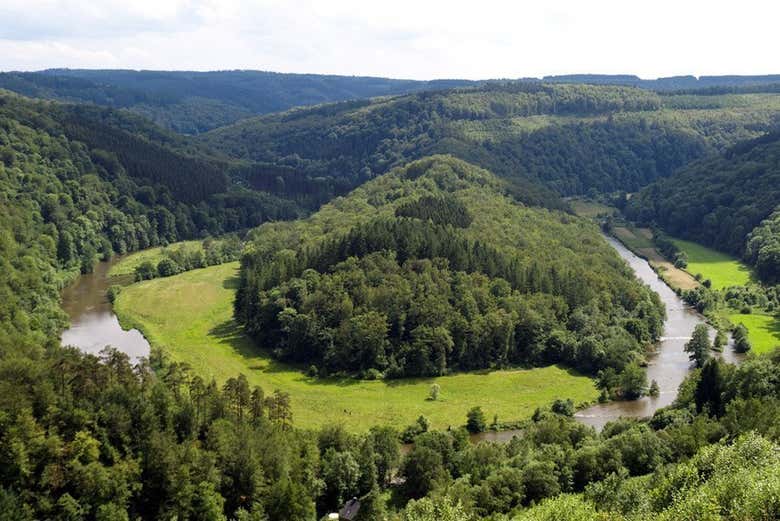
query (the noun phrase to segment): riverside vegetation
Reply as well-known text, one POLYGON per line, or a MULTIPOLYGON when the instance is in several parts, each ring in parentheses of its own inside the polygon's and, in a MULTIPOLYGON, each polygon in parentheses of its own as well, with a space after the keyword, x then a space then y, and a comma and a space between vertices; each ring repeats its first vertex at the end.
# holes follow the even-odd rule
MULTIPOLYGON (((645 347, 659 335, 663 313, 651 291, 639 284, 590 223, 569 214, 560 195, 636 190, 657 179, 688 175, 690 161, 723 152, 710 171, 729 170, 733 157, 751 157, 759 163, 771 139, 728 148, 744 138, 758 138, 776 122, 776 97, 772 92, 659 94, 625 87, 501 84, 296 110, 239 123, 195 140, 168 132, 123 111, 0 95, 0 511, 9 519, 133 520, 137 519, 248 520, 316 519, 359 496, 362 519, 683 519, 711 510, 715 519, 775 519, 780 511, 777 454, 780 396, 777 354, 753 355, 737 368, 711 358, 689 374, 674 404, 647 421, 617 420, 598 433, 570 417, 575 405, 563 398, 593 399, 593 382, 548 365, 555 362, 590 373, 608 394, 628 396, 645 388, 641 364, 645 347), (58 305, 58 288, 100 257, 252 228, 269 220, 292 219, 340 194, 308 219, 269 223, 251 231, 240 266, 228 263, 132 285, 118 295, 117 311, 138 314, 156 347, 149 360, 132 367, 126 355, 109 348, 97 357, 58 344, 65 319, 58 305), (431 377, 398 405, 419 404, 420 416, 408 425, 372 425, 364 418, 352 428, 315 422, 295 394, 312 381, 311 398, 321 386, 348 393, 362 385, 403 389, 411 374, 431 377), (505 444, 468 442, 468 433, 489 427, 492 404, 479 386, 500 394, 514 377, 520 389, 537 377, 554 383, 525 402, 517 417, 529 415, 522 435, 505 444), (158 324, 144 307, 144 293, 175 312, 173 290, 189 287, 191 306, 219 302, 218 315, 158 324), (275 381, 252 377, 230 339, 241 335, 234 316, 254 340, 240 339, 242 349, 261 354, 275 381), (240 362, 215 375, 178 357, 186 352, 240 362), (588 166, 582 170, 558 166, 561 151, 588 166), (401 457, 399 426, 415 446, 401 457), (436 400, 426 400, 434 377, 441 386, 436 400), (433 424, 424 412, 449 407, 433 424), (235 316, 231 309, 232 284, 236 284, 235 316)), ((749 252, 771 251, 774 223, 770 210, 733 233, 738 246, 755 229, 749 252)), ((772 301, 770 277, 761 286, 711 293, 767 310, 772 301)), ((665 178, 638 195, 636 205, 648 199, 665 178)), ((771 160, 750 175, 774 175, 771 160)), ((755 208, 766 209, 757 190, 755 208)))

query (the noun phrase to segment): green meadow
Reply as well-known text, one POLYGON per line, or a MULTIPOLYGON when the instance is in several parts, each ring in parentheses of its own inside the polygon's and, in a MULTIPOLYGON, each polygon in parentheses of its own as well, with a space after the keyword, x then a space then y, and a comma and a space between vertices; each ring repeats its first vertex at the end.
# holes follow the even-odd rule
POLYGON ((502 423, 528 418, 537 407, 548 405, 557 398, 571 398, 577 404, 596 400, 598 393, 592 380, 567 369, 556 366, 457 374, 434 378, 368 381, 345 378, 314 378, 306 376, 301 369, 278 362, 253 345, 232 318, 233 296, 237 285, 238 263, 234 262, 187 272, 173 277, 150 280, 125 287, 116 301, 115 310, 123 326, 139 328, 154 346, 161 349, 170 359, 188 364, 196 374, 222 382, 239 374, 245 374, 252 385, 260 385, 267 394, 277 389, 291 393, 294 424, 306 428, 332 424, 342 424, 351 431, 361 431, 378 424, 390 424, 400 428, 410 424, 421 415, 426 416, 435 428, 463 425, 469 408, 480 405, 490 421, 495 414, 502 423), (441 395, 438 401, 427 400, 432 383, 441 385, 441 395))
POLYGON ((749 334, 749 338, 752 344, 752 348, 751 352, 758 354, 767 353, 780 346, 780 320, 773 316, 762 314, 731 314, 728 318, 735 324, 742 324, 748 328, 749 334))
POLYGON ((704 279, 711 279, 713 289, 721 289, 738 285, 745 285, 751 281, 752 273, 748 267, 732 256, 692 242, 678 239, 672 239, 678 248, 687 254, 688 260, 686 271, 694 275, 701 274, 704 279))

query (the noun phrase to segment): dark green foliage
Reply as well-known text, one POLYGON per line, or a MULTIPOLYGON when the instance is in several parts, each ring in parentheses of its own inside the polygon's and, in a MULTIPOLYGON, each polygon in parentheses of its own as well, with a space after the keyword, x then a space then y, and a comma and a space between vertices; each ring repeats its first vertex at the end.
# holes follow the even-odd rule
MULTIPOLYGON (((224 382, 207 382, 154 351, 151 360, 132 367, 127 356, 108 348, 98 357, 58 346, 64 319, 57 306, 58 290, 68 274, 89 269, 94 259, 217 229, 235 229, 254 221, 253 197, 231 193, 206 195, 208 204, 186 202, 209 192, 209 181, 195 183, 191 193, 173 177, 153 185, 129 175, 117 152, 93 150, 68 136, 42 106, 9 98, 0 109, 0 514, 11 520, 49 519, 135 520, 158 519, 315 520, 354 495, 366 502, 366 515, 380 517, 395 474, 402 478, 389 509, 403 508, 405 498, 423 498, 398 515, 404 520, 518 517, 529 506, 571 492, 540 507, 549 519, 567 512, 589 520, 606 511, 647 520, 672 507, 667 518, 696 518, 705 506, 741 519, 776 518, 780 469, 775 442, 780 438, 780 356, 750 357, 737 369, 710 359, 686 381, 676 403, 647 422, 626 419, 608 424, 601 434, 569 417, 571 403, 558 400, 551 411, 540 411, 509 444, 470 443, 466 429, 433 432, 423 416, 401 436, 415 445, 402 461, 396 431, 381 427, 353 435, 336 426, 313 432, 294 428, 291 396, 279 390, 252 388, 241 374, 224 382)), ((346 372, 437 374, 449 369, 561 361, 599 374, 602 386, 627 397, 640 396, 647 383, 638 363, 646 345, 660 335, 663 313, 658 302, 599 237, 595 227, 567 214, 512 205, 497 179, 452 157, 423 160, 367 185, 304 222, 274 224, 253 232, 243 264, 237 310, 254 335, 273 334, 284 356, 307 358, 346 372), (414 204, 436 197, 433 213, 414 204), (396 210, 409 202, 412 216, 397 217, 396 210)), ((167 253, 162 268, 150 263, 141 275, 198 267, 234 257, 241 244, 231 239, 230 249, 207 240, 199 254, 177 249, 167 253)), ((558 100, 557 111, 593 113, 637 100, 575 98, 558 100)), ((488 114, 529 109, 497 98, 492 105, 442 107, 476 121, 488 114)), ((723 298, 749 306, 777 303, 775 291, 764 288, 727 291, 723 298)), ((156 154, 178 145, 135 128, 139 139, 157 143, 156 154)), ((473 431, 485 430, 485 416, 475 409, 467 417, 473 431)), ((688 296, 707 308, 714 292, 704 288, 688 296)), ((106 113, 123 130, 137 123, 106 113)), ((536 97, 548 90, 516 90, 536 97)), ((133 154, 148 149, 131 140, 133 154)))
POLYGON ((297 106, 396 94, 430 89, 454 87, 474 83, 464 80, 446 80, 420 81, 364 77, 304 74, 288 74, 260 71, 221 71, 205 72, 53 69, 41 72, 9 73, 0 74, 0 88, 11 90, 27 96, 92 103, 117 108, 125 108, 147 117, 162 126, 179 132, 195 134, 255 115, 281 111, 297 106))
POLYGON ((748 331, 747 327, 742 324, 738 324, 733 330, 732 335, 734 342, 734 350, 739 353, 745 353, 749 351, 752 347, 749 338, 748 331))
POLYGON ((660 393, 659 385, 658 384, 656 380, 652 380, 651 384, 648 391, 648 396, 653 397, 658 397, 660 393))
POLYGON ((779 228, 776 224, 777 215, 773 213, 780 199, 780 133, 775 132, 758 139, 734 147, 721 156, 695 163, 669 178, 653 184, 631 198, 625 210, 629 218, 642 223, 655 223, 669 233, 745 257, 768 282, 776 281, 780 270, 779 228))
POLYGON ((780 80, 780 75, 775 74, 765 75, 742 75, 696 76, 690 75, 680 76, 662 77, 655 79, 642 79, 635 75, 619 74, 571 74, 565 75, 544 76, 543 81, 558 83, 582 83, 598 85, 627 85, 656 90, 663 94, 675 94, 684 91, 707 94, 717 94, 737 92, 771 92, 780 80))
POLYGON ((780 282, 780 209, 778 209, 751 231, 747 238, 745 249, 745 258, 756 267, 759 276, 770 284, 780 282))
POLYGON ((692 334, 691 340, 686 343, 684 349, 689 355, 690 360, 694 361, 697 367, 702 368, 710 356, 711 345, 709 337, 709 327, 705 324, 698 324, 695 328, 692 334))
POLYGON ((460 228, 466 228, 472 223, 472 218, 467 208, 459 201, 451 196, 444 196, 440 197, 426 196, 415 201, 401 205, 396 209, 395 214, 398 217, 411 217, 423 220, 429 220, 436 224, 445 225, 451 225, 460 228))
POLYGON ((575 410, 573 401, 570 399, 563 400, 561 399, 556 399, 553 403, 551 407, 552 412, 566 416, 570 417, 574 415, 575 410))
POLYGON ((156 269, 157 274, 162 277, 166 277, 170 276, 175 275, 181 272, 181 267, 170 258, 165 258, 158 262, 156 269))
POLYGON ((151 261, 145 261, 136 267, 134 271, 134 280, 137 281, 149 280, 158 276, 159 274, 158 267, 154 265, 151 261))
POLYGON ((704 363, 694 394, 696 409, 699 412, 705 410, 713 415, 719 416, 723 414, 723 405, 722 401, 725 388, 725 371, 723 362, 717 359, 711 358, 704 363))
POLYGON ((608 250, 594 249, 587 264, 576 251, 586 252, 601 241, 593 228, 578 229, 570 216, 557 221, 549 215, 515 206, 501 194, 492 176, 454 158, 435 157, 411 164, 369 184, 305 221, 257 230, 251 253, 242 259, 242 280, 236 299, 237 316, 243 320, 247 331, 280 358, 362 377, 384 376, 439 375, 455 370, 564 362, 589 373, 609 366, 618 375, 659 334, 663 315, 653 295, 635 284, 608 250), (476 215, 470 204, 481 212, 481 219, 462 229, 404 217, 374 218, 407 207, 405 200, 395 201, 396 193, 406 193, 414 203, 426 197, 453 201, 446 205, 476 215), (528 237, 523 248, 500 239, 501 234, 485 234, 472 229, 477 226, 497 226, 501 223, 528 237), (319 220, 326 218, 332 233, 318 235, 319 220), (598 297, 604 292, 614 295, 609 303, 598 297), (293 242, 298 233, 307 236, 307 240, 293 242), (553 238, 549 246, 531 246, 553 238), (587 316, 598 307, 597 317, 587 316), (527 212, 526 221, 517 212, 527 212), (558 241, 569 244, 564 250, 558 241))
POLYGON ((497 132, 497 139, 484 141, 475 139, 458 125, 486 122, 497 122, 490 129, 506 127, 508 118, 547 114, 557 116, 584 116, 621 111, 654 110, 660 108, 660 100, 653 94, 633 89, 515 83, 486 85, 481 88, 417 94, 391 100, 382 100, 356 108, 347 105, 307 109, 252 120, 207 134, 205 141, 234 157, 281 165, 307 177, 330 179, 343 189, 355 186, 404 162, 433 153, 447 153, 479 165, 513 181, 515 196, 526 203, 560 207, 560 201, 549 191, 540 187, 540 182, 564 194, 584 193, 591 189, 610 191, 627 187, 635 189, 694 158, 701 157, 708 149, 701 138, 659 125, 630 122, 577 123, 551 126, 527 133, 497 132))
POLYGON ((636 364, 630 364, 625 367, 620 378, 620 389, 622 397, 626 399, 636 399, 645 394, 647 387, 647 378, 644 370, 636 364))
POLYGON ((466 428, 470 433, 474 434, 486 431, 486 421, 484 413, 480 407, 475 407, 468 411, 467 417, 466 428))
POLYGON ((402 470, 402 474, 406 479, 404 486, 404 493, 409 498, 419 498, 424 496, 433 490, 436 486, 441 484, 449 477, 444 465, 440 454, 430 448, 422 446, 417 446, 405 457, 402 470))
POLYGON ((675 267, 682 269, 686 269, 688 262, 687 255, 679 249, 675 243, 669 237, 659 230, 653 230, 653 240, 656 246, 663 256, 672 261, 675 267))

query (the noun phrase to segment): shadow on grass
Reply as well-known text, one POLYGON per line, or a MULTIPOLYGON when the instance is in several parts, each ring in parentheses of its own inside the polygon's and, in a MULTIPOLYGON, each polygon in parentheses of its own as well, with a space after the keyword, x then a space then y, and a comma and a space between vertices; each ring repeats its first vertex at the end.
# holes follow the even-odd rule
MULTIPOLYGON (((362 380, 346 376, 320 377, 311 377, 306 374, 307 366, 291 364, 277 360, 265 349, 259 347, 245 334, 242 326, 230 319, 212 328, 209 332, 210 337, 229 345, 243 358, 248 369, 265 373, 291 374, 296 381, 310 386, 330 386, 347 387, 372 384, 376 381, 362 380)), ((408 377, 406 378, 382 380, 378 381, 390 389, 422 384, 433 384, 437 377, 408 377)), ((507 371, 534 370, 534 367, 509 367, 498 369, 481 369, 449 374, 453 376, 460 374, 477 376, 481 375, 485 376, 494 372, 507 371)), ((571 368, 559 365, 557 367, 572 377, 580 377, 587 376, 571 368)))
POLYGON ((362 384, 366 381, 348 377, 334 377, 328 378, 310 377, 305 374, 306 369, 303 365, 298 366, 277 360, 266 350, 255 345, 251 338, 246 335, 242 327, 231 319, 212 328, 208 334, 212 338, 230 346, 243 358, 248 369, 269 373, 288 373, 293 374, 296 380, 306 384, 315 385, 333 385, 345 387, 362 384))
POLYGON ((240 280, 238 274, 225 278, 222 283, 222 287, 225 289, 234 290, 238 290, 240 280))

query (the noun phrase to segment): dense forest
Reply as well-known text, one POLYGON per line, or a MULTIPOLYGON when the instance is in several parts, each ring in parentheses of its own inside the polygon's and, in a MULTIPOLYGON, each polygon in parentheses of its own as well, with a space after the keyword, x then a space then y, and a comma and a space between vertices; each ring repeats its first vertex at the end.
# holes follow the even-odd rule
POLYGON ((288 74, 259 71, 216 71, 208 72, 53 69, 39 72, 12 72, 0 74, 0 87, 26 96, 96 104, 116 108, 123 108, 143 116, 168 129, 187 134, 195 134, 226 125, 247 117, 286 110, 295 106, 312 105, 354 99, 401 94, 416 91, 456 87, 475 83, 464 80, 417 81, 382 78, 303 74, 288 74))
POLYGON ((778 96, 773 94, 716 96, 675 95, 663 97, 649 91, 625 87, 507 83, 472 88, 414 94, 386 100, 360 101, 303 109, 246 120, 201 136, 200 140, 230 156, 286 169, 261 186, 270 186, 277 176, 280 188, 291 178, 308 178, 333 185, 338 194, 407 162, 434 153, 451 154, 513 181, 514 190, 527 204, 560 207, 560 196, 639 189, 659 177, 664 177, 693 160, 703 158, 744 139, 755 138, 778 123, 778 96))
MULTIPOLYGON (((644 189, 629 200, 626 210, 636 218, 746 256, 767 280, 777 280, 779 252, 777 134, 732 146, 758 136, 778 122, 773 95, 658 94, 633 88, 526 84, 432 92, 376 101, 353 101, 268 116, 219 130, 197 142, 160 129, 141 117, 110 108, 36 101, 0 91, 0 515, 10 520, 317 520, 359 497, 359 520, 414 521, 648 519, 775 519, 780 517, 780 394, 778 354, 751 356, 737 368, 710 357, 708 336, 697 332, 697 361, 674 403, 647 420, 619 420, 598 432, 572 418, 575 404, 560 399, 537 411, 510 443, 471 442, 469 435, 490 429, 490 419, 476 406, 448 431, 433 431, 424 416, 401 433, 381 425, 357 434, 335 425, 313 431, 297 428, 288 393, 251 386, 241 374, 222 382, 207 381, 157 350, 134 367, 126 355, 108 347, 98 357, 59 345, 65 320, 57 295, 63 284, 101 258, 160 244, 259 226, 248 233, 234 311, 259 346, 313 374, 345 376, 346 385, 361 385, 354 377, 390 379, 480 369, 560 363, 595 376, 605 398, 634 398, 649 391, 643 369, 647 347, 662 333, 663 309, 656 295, 637 281, 592 224, 563 211, 562 195, 644 189), (683 229, 663 220, 676 210, 683 229), (310 218, 292 220, 325 202, 310 218)), ((112 105, 127 91, 135 107, 157 103, 136 95, 135 79, 112 87, 97 76, 86 80, 55 78, 44 95, 112 105)), ((190 251, 171 249, 147 273, 164 276, 236 258, 241 242, 234 235, 190 251)), ((190 98, 167 106, 184 125, 199 125, 222 105, 190 98)), ((728 299, 750 299, 752 294, 730 292, 728 299)))
POLYGON ((777 282, 780 278, 780 231, 777 224, 777 212, 780 201, 780 133, 774 132, 753 140, 737 144, 719 156, 692 164, 671 177, 652 184, 631 198, 626 205, 625 212, 631 219, 644 223, 655 223, 671 234, 686 238, 745 257, 768 282, 777 282))
POLYGON ((598 236, 597 229, 565 214, 520 207, 503 193, 504 183, 484 170, 445 155, 417 161, 374 180, 304 221, 264 226, 253 232, 250 250, 244 257, 236 310, 251 335, 281 358, 317 368, 322 374, 343 373, 375 378, 445 374, 452 371, 562 362, 595 375, 598 371, 605 391, 630 397, 644 393, 644 380, 636 378, 644 347, 660 335, 664 312, 654 293, 639 285, 598 236), (419 202, 438 200, 421 213, 419 202))
POLYGON ((91 271, 93 263, 113 255, 188 238, 248 228, 269 219, 289 218, 300 214, 296 204, 270 195, 236 188, 228 191, 226 178, 205 161, 176 151, 92 118, 76 108, 31 101, 12 95, 1 95, 0 100, 0 214, 2 220, 2 264, 0 289, 3 299, 0 351, 25 350, 27 342, 18 342, 33 332, 39 346, 46 345, 62 326, 63 318, 57 306, 59 285, 70 273, 91 271))
MULTIPOLYGON (((165 128, 187 134, 197 134, 253 116, 287 110, 294 107, 442 89, 478 85, 485 82, 462 80, 443 80, 423 81, 308 74, 289 74, 246 70, 200 72, 186 71, 52 69, 36 72, 0 72, 0 87, 30 97, 94 104, 125 109, 146 117, 165 128)), ((546 83, 608 85, 637 87, 661 92, 692 91, 715 93, 748 92, 765 92, 780 83, 779 75, 751 76, 682 76, 645 80, 629 75, 565 75, 519 79, 512 83, 531 84, 546 83)))

